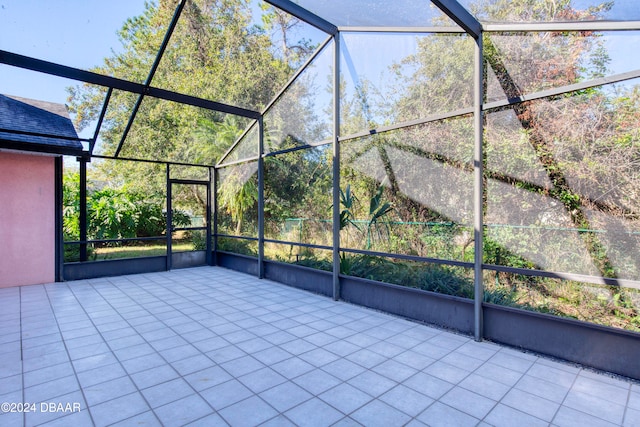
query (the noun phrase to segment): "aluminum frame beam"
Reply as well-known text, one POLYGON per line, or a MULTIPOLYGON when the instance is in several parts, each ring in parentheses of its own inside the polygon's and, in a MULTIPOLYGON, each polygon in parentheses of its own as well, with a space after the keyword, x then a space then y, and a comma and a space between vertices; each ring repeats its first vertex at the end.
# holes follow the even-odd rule
POLYGON ((221 164, 214 166, 218 169, 220 169, 246 163, 250 163, 258 161, 258 160, 262 157, 257 155, 255 156, 249 157, 244 159, 236 160, 221 164))
MULTIPOLYGON (((224 161, 239 144, 245 137, 248 133, 254 129, 254 127, 258 125, 258 121, 254 121, 249 125, 237 139, 226 151, 215 165, 216 169, 221 166, 224 165, 224 161)), ((245 159, 240 159, 243 160, 245 159)))
POLYGON ((552 32, 583 31, 631 31, 636 30, 640 31, 640 21, 575 21, 573 22, 526 23, 484 24, 482 27, 484 32, 552 32))
POLYGON ((266 0, 264 1, 296 17, 322 31, 330 35, 335 35, 338 31, 338 27, 326 20, 293 2, 289 0, 266 0))
POLYGON ((104 101, 103 105, 94 133, 92 140, 90 141, 89 154, 92 155, 101 129, 104 118, 106 114, 113 90, 112 88, 109 88, 104 101))
POLYGON ((332 194, 332 200, 333 204, 332 209, 332 246, 333 250, 332 259, 333 266, 332 279, 332 292, 334 300, 339 300, 341 292, 340 287, 340 269, 341 265, 340 250, 340 217, 341 209, 340 202, 341 180, 340 168, 341 164, 340 143, 341 110, 340 108, 341 92, 340 88, 341 42, 341 35, 338 31, 334 36, 333 81, 333 134, 332 173, 333 177, 332 194))
POLYGON ((54 209, 55 247, 54 251, 55 255, 55 261, 54 274, 56 282, 62 282, 64 279, 64 262, 63 211, 64 199, 63 192, 64 176, 63 165, 63 156, 56 156, 54 159, 54 209))
POLYGON ((154 87, 147 87, 142 84, 71 67, 50 62, 6 51, 0 49, 0 63, 47 74, 91 84, 138 94, 142 94, 156 98, 206 109, 253 119, 259 119, 260 112, 192 96, 154 87))
POLYGON ((427 27, 392 27, 360 26, 341 26, 337 28, 341 33, 348 32, 352 32, 383 33, 443 33, 464 34, 468 33, 463 28, 456 26, 445 26, 435 27, 431 26, 427 27))
POLYGON ((640 281, 631 279, 624 279, 610 278, 573 273, 562 272, 546 270, 539 270, 515 267, 511 267, 491 264, 483 264, 483 269, 486 270, 535 277, 541 277, 595 284, 599 285, 616 286, 614 287, 640 289, 640 281))
POLYGON ((473 195, 474 223, 474 337, 476 341, 481 341, 484 335, 483 312, 482 304, 484 299, 483 264, 484 218, 484 161, 483 138, 484 127, 482 106, 484 91, 484 80, 483 37, 477 37, 474 52, 474 157, 474 182, 473 195))
POLYGON ((481 23, 462 6, 455 0, 430 0, 435 5, 444 13, 466 31, 470 35, 477 39, 481 37, 483 29, 481 23))
MULTIPOLYGON (((298 78, 307 68, 323 51, 328 44, 334 39, 331 35, 322 43, 320 45, 316 50, 294 74, 277 94, 271 100, 262 111, 262 116, 266 115, 269 110, 277 103, 298 78)), ((250 124, 240 136, 222 156, 215 166, 218 167, 223 164, 223 163, 230 154, 239 144, 242 140, 257 124, 256 122, 250 124)))
POLYGON ((505 99, 483 104, 483 110, 486 111, 520 103, 534 100, 556 96, 600 86, 640 78, 640 70, 636 70, 627 72, 604 77, 596 79, 559 87, 529 94, 523 95, 516 98, 505 99))
MULTIPOLYGON (((161 45, 157 53, 144 85, 145 87, 149 87, 154 76, 157 70, 180 17, 187 0, 180 0, 175 10, 174 14, 166 32, 161 45)), ((145 95, 140 93, 138 98, 129 117, 129 119, 117 148, 116 148, 114 156, 118 157, 139 110, 145 95)))
POLYGON ((469 115, 475 111, 473 106, 443 113, 434 114, 418 119, 402 122, 387 126, 383 126, 347 135, 340 137, 340 142, 343 142, 368 136, 392 131, 425 124, 446 119, 469 115))
POLYGON ((258 161, 258 233, 258 277, 262 280, 264 277, 264 251, 265 229, 265 168, 264 159, 262 155, 264 151, 264 124, 262 116, 258 121, 259 131, 259 151, 260 155, 258 161))

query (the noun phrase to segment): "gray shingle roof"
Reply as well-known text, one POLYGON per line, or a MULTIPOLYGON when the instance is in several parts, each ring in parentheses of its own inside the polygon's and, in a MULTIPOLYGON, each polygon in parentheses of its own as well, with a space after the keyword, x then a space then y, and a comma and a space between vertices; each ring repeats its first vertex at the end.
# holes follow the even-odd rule
POLYGON ((82 150, 82 144, 77 140, 72 140, 54 137, 59 136, 71 138, 78 138, 77 134, 65 105, 5 95, 0 94, 0 129, 30 133, 32 135, 0 131, 0 148, 23 149, 27 150, 65 154, 79 154, 82 150), (53 136, 41 136, 32 134, 44 134, 53 136))

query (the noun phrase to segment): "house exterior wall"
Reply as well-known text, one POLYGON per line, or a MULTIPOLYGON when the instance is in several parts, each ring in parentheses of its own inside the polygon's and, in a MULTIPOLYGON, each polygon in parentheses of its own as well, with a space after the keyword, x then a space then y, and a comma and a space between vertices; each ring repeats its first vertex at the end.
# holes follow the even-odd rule
POLYGON ((13 286, 48 283, 55 281, 55 158, 53 157, 7 152, 0 152, 0 288, 13 286))

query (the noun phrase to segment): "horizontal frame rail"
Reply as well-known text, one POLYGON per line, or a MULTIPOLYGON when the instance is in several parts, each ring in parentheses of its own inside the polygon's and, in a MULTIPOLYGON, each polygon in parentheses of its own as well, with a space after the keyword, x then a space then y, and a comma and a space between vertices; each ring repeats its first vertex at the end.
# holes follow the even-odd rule
POLYGON ((206 168, 213 168, 214 166, 212 165, 181 162, 164 161, 145 159, 141 159, 125 157, 118 157, 103 155, 94 154, 90 156, 93 158, 108 160, 127 161, 147 163, 166 165, 185 166, 191 167, 206 168))
POLYGON ((234 235, 222 234, 218 233, 215 237, 229 238, 236 239, 245 240, 256 241, 260 240, 256 237, 240 236, 234 235))
POLYGON ((390 258, 402 259, 402 260, 422 262, 444 265, 448 265, 472 269, 474 266, 473 262, 440 259, 438 258, 423 257, 411 255, 398 254, 394 254, 382 252, 363 250, 344 248, 340 248, 339 251, 349 253, 367 255, 390 258))
POLYGON ((70 241, 64 241, 63 244, 82 244, 103 243, 114 243, 123 242, 146 241, 153 241, 166 240, 165 236, 160 237, 156 236, 154 237, 139 237, 133 238, 111 239, 102 239, 70 241))
POLYGON ((483 111, 487 111, 534 100, 553 97, 601 86, 625 81, 640 78, 640 70, 635 70, 627 72, 613 75, 569 85, 525 95, 515 98, 505 99, 484 104, 483 111))
POLYGON ((627 31, 640 30, 640 21, 604 21, 584 21, 562 22, 532 23, 485 24, 482 26, 484 32, 561 32, 584 31, 627 31))
POLYGON ((274 239, 266 239, 265 237, 264 242, 269 243, 285 245, 290 245, 308 248, 326 250, 333 250, 333 247, 331 246, 313 244, 298 242, 285 241, 274 239))
POLYGON ((186 227, 172 228, 171 230, 172 232, 185 231, 198 231, 207 230, 207 227, 203 227, 199 226, 200 227, 186 227))
POLYGON ((148 87, 142 84, 71 67, 58 64, 6 51, 0 49, 0 63, 69 79, 143 95, 174 102, 254 119, 261 117, 259 112, 225 104, 167 90, 154 87, 148 87))
POLYGON ((427 26, 423 27, 419 26, 407 27, 399 27, 355 26, 341 26, 337 29, 341 32, 368 33, 431 33, 436 34, 440 33, 447 34, 468 34, 465 30, 460 27, 450 26, 427 26))
POLYGON ((216 166, 216 169, 220 169, 228 167, 235 166, 246 163, 256 162, 259 160, 259 156, 254 156, 256 157, 251 157, 226 163, 222 164, 216 166))
POLYGON ((465 116, 473 114, 474 111, 473 106, 461 109, 455 110, 450 112, 431 115, 423 118, 402 122, 392 125, 380 127, 343 136, 339 138, 340 143, 377 134, 430 123, 447 119, 465 116))
POLYGON ((188 185, 210 185, 209 181, 199 180, 179 179, 171 179, 169 180, 171 184, 188 185))
POLYGON ((483 264, 483 270, 488 270, 528 276, 533 277, 541 277, 565 280, 587 283, 602 285, 614 286, 628 288, 640 289, 640 281, 625 279, 617 279, 571 273, 530 269, 504 266, 489 264, 483 264))

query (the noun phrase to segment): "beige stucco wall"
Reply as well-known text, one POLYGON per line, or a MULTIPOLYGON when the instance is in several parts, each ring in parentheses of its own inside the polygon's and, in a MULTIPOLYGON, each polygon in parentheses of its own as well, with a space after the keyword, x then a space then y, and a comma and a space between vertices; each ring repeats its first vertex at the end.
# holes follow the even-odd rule
POLYGON ((0 152, 0 287, 47 283, 55 281, 55 162, 54 157, 4 152, 0 152))

